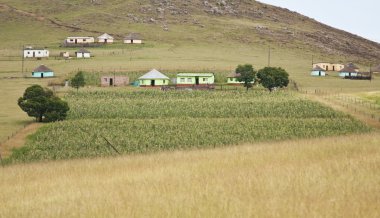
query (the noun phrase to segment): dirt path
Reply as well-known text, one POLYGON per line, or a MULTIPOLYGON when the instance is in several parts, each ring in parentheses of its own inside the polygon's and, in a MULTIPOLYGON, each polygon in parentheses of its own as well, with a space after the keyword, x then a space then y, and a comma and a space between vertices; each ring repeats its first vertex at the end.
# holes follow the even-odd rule
POLYGON ((11 153, 13 148, 18 148, 24 146, 27 136, 28 136, 36 132, 43 124, 39 123, 34 123, 30 124, 21 130, 12 137, 7 141, 0 145, 0 149, 1 157, 6 158, 4 157, 8 157, 11 153))

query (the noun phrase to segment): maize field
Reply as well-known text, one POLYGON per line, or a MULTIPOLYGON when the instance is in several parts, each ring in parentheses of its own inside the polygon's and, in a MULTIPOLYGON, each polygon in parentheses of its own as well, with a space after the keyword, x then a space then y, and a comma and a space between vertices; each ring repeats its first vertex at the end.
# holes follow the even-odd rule
POLYGON ((349 116, 304 98, 298 94, 290 91, 269 93, 265 91, 231 91, 227 92, 207 91, 177 91, 141 90, 104 89, 74 92, 69 93, 65 97, 71 107, 67 120, 46 125, 30 138, 26 146, 13 152, 10 160, 16 162, 25 162, 39 160, 53 160, 105 156, 120 154, 131 154, 163 151, 168 150, 182 150, 194 148, 210 148, 218 146, 233 145, 263 141, 302 138, 312 138, 316 137, 369 132, 370 128, 349 116))

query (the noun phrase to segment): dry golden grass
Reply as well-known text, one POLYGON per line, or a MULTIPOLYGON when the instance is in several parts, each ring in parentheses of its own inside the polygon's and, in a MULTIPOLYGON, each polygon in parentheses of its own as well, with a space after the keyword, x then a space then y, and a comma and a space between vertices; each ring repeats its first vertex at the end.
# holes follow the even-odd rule
POLYGON ((209 150, 181 151, 146 155, 126 156, 116 158, 52 162, 10 166, 0 169, 1 176, 0 185, 0 217, 380 217, 380 132, 375 132, 370 134, 306 140, 264 143, 209 150))

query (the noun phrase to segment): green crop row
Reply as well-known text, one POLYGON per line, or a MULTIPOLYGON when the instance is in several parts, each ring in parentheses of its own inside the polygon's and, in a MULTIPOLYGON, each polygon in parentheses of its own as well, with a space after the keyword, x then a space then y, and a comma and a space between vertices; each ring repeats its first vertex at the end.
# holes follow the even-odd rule
POLYGON ((221 119, 211 118, 172 118, 170 119, 96 119, 76 120, 52 123, 39 130, 30 140, 28 146, 14 152, 12 159, 16 161, 51 160, 89 157, 106 156, 119 153, 124 154, 141 153, 194 148, 206 148, 234 144, 249 143, 270 140, 280 140, 298 138, 304 138, 365 132, 369 129, 362 124, 350 118, 330 119, 315 118, 305 119, 281 118, 225 118, 221 119))

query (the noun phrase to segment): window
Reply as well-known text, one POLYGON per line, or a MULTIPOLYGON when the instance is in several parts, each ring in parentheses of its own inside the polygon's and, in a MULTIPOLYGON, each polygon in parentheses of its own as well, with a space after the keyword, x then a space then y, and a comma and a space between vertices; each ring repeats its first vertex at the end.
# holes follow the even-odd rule
POLYGON ((86 39, 83 39, 83 42, 86 42, 86 39))
POLYGON ((208 78, 203 78, 204 83, 205 82, 208 82, 208 78))
POLYGON ((106 78, 104 78, 105 82, 107 82, 109 80, 106 78))
POLYGON ((75 40, 71 39, 70 38, 70 42, 73 42, 75 40))
POLYGON ((192 78, 188 78, 187 81, 188 82, 192 83, 190 82, 192 82, 192 78))
POLYGON ((27 52, 27 54, 30 54, 30 52, 27 52))
POLYGON ((185 78, 180 78, 180 82, 183 83, 185 82, 185 78))

